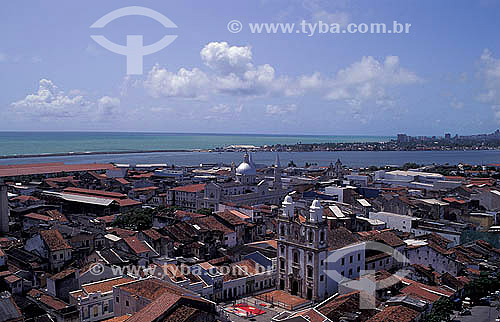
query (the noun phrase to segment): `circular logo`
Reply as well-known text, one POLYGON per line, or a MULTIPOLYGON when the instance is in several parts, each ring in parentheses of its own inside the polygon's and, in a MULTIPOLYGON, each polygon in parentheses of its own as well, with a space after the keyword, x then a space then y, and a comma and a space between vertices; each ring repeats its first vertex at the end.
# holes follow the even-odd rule
POLYGON ((242 30, 243 26, 241 22, 237 20, 231 20, 227 25, 227 29, 232 33, 238 33, 242 30))
POLYGON ((104 271, 104 265, 100 263, 96 263, 91 266, 90 271, 91 274, 97 276, 101 275, 104 271))

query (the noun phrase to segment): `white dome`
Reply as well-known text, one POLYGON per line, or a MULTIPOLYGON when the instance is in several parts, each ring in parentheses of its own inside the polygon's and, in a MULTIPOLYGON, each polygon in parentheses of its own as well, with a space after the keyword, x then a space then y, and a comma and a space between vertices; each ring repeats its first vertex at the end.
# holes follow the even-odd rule
POLYGON ((236 172, 237 174, 242 175, 256 175, 256 170, 254 166, 246 162, 243 162, 237 167, 236 172))

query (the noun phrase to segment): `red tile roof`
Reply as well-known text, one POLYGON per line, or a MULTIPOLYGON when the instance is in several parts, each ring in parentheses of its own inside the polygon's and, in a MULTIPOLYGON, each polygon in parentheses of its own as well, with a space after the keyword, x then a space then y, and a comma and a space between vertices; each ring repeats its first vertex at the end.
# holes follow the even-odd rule
POLYGON ((156 190, 160 188, 155 186, 149 186, 151 187, 147 187, 135 188, 131 190, 134 192, 138 192, 145 191, 156 190))
POLYGON ((63 237, 59 231, 55 229, 51 230, 44 230, 40 231, 40 235, 43 240, 48 247, 49 247, 50 251, 57 251, 67 249, 71 249, 71 247, 63 237))
POLYGON ((0 166, 0 177, 6 177, 26 175, 51 174, 55 173, 70 172, 75 172, 106 170, 114 169, 115 167, 111 164, 65 164, 61 162, 55 163, 29 164, 4 165, 0 166))
POLYGON ((149 252, 152 250, 143 242, 136 237, 126 237, 122 239, 125 241, 125 242, 130 248, 134 253, 139 254, 149 252))
POLYGON ((391 306, 386 307, 380 312, 365 322, 411 322, 416 320, 420 313, 419 312, 409 308, 401 305, 391 306))
POLYGON ((82 285, 82 290, 83 290, 88 294, 100 292, 103 293, 107 293, 112 291, 113 287, 134 281, 135 280, 129 277, 118 277, 120 278, 115 278, 97 282, 82 285))
POLYGON ((204 190, 205 186, 205 184, 191 184, 193 185, 189 185, 177 187, 170 189, 171 191, 190 192, 200 192, 204 190))
POLYGON ((115 180, 121 184, 126 185, 130 183, 130 182, 123 178, 115 178, 115 180))
POLYGON ((36 289, 32 289, 26 294, 29 296, 39 301, 43 304, 55 310, 60 310, 65 308, 69 306, 64 302, 41 291, 36 289))
POLYGON ((51 217, 40 214, 34 213, 29 213, 23 216, 23 217, 37 220, 44 221, 48 222, 54 220, 51 217))

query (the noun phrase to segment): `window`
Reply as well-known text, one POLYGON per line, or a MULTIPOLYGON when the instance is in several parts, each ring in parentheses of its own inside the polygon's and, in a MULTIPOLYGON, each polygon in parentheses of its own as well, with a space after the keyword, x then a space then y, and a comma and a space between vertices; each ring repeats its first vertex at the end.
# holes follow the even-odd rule
POLYGON ((311 266, 307 266, 307 277, 312 278, 313 276, 313 268, 311 266))
POLYGON ((361 254, 358 253, 357 258, 358 261, 362 260, 361 259, 361 254))
POLYGON ((343 276, 345 275, 343 270, 341 273, 342 277, 343 276))
POLYGON ((321 266, 325 265, 324 264, 324 260, 321 260, 320 263, 321 266))
POLYGON ((312 244, 313 240, 313 232, 311 231, 309 231, 309 242, 311 242, 312 244))
POLYGON ((119 303, 119 297, 117 295, 116 299, 116 303, 119 303))
POLYGON ((129 304, 129 301, 127 299, 125 304, 128 308, 129 304))
POLYGON ((349 269, 349 276, 352 276, 352 271, 353 273, 352 269, 349 269))
POLYGON ((296 251, 295 253, 294 251, 293 258, 294 263, 299 263, 299 255, 296 251))
POLYGON ((360 266, 357 267, 357 271, 359 274, 360 270, 360 266))
POLYGON ((341 262, 342 267, 345 263, 345 258, 342 258, 341 261, 341 262))
POLYGON ((93 307, 93 316, 96 317, 99 315, 98 306, 96 305, 94 306, 93 307))
POLYGON ((285 270, 285 260, 282 258, 280 258, 280 270, 285 270))
POLYGON ((321 275, 320 277, 320 281, 324 281, 324 275, 321 275))
POLYGON ((312 254, 309 253, 308 256, 308 261, 311 262, 313 258, 312 254))
POLYGON ((325 234, 324 231, 321 231, 320 234, 320 241, 323 242, 325 238, 325 234))
POLYGON ((349 261, 351 264, 353 261, 353 256, 350 256, 349 261))

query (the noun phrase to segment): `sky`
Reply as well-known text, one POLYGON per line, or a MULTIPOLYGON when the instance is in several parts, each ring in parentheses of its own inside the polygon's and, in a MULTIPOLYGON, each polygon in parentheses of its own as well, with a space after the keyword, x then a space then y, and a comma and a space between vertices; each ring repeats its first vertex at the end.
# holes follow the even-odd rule
POLYGON ((3 2, 0 14, 0 131, 145 131, 201 133, 323 134, 328 135, 394 135, 398 133, 413 135, 428 135, 489 133, 500 127, 500 0, 389 1, 385 0, 348 1, 294 0, 208 1, 114 1, 21 0, 3 2), (127 75, 127 57, 110 51, 98 44, 90 35, 102 35, 112 42, 125 46, 129 35, 142 35, 144 45, 153 44, 166 35, 177 35, 176 39, 163 49, 144 56, 141 75, 127 75), (303 21, 311 27, 320 23, 345 29, 350 24, 384 23, 391 29, 394 21, 411 25, 408 33, 369 33, 297 32, 303 21), (178 28, 167 28, 156 19, 137 15, 120 17, 97 29, 89 27, 109 12, 128 6, 139 6, 151 9, 170 19, 178 28), (294 24, 294 32, 252 33, 250 25, 256 23, 294 24), (241 22, 241 32, 228 31, 228 23, 234 20, 241 22))

